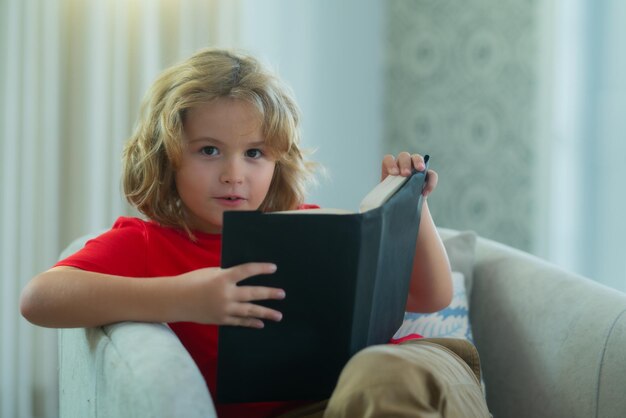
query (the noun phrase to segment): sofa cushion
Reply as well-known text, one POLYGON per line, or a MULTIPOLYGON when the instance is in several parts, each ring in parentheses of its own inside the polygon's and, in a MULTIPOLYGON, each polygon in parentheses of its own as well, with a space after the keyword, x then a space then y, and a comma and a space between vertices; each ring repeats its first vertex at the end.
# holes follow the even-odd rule
POLYGON ((450 261, 452 271, 457 271, 463 274, 465 278, 465 288, 468 295, 468 300, 472 289, 475 258, 477 234, 473 231, 463 231, 443 239, 443 243, 450 261))
POLYGON ((400 338, 409 334, 417 334, 427 337, 463 338, 473 342, 473 338, 471 328, 469 321, 469 314, 467 296, 465 289, 465 280, 464 275, 459 272, 453 272, 452 276, 453 284, 453 296, 452 301, 449 306, 444 309, 434 313, 424 314, 420 313, 406 312, 403 324, 395 334, 394 338, 400 338))
POLYGON ((469 293, 472 284, 476 238, 476 234, 471 231, 465 231, 443 239, 443 242, 449 257, 452 269, 453 297, 449 306, 438 312, 426 314, 407 312, 403 323, 393 338, 399 338, 412 333, 416 333, 426 337, 466 338, 473 343, 472 329, 469 320, 469 293))

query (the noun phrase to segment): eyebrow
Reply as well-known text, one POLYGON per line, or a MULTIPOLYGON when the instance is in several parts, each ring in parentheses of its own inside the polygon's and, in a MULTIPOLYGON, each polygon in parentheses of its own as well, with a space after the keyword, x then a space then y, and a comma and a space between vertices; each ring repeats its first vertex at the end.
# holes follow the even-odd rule
MULTIPOLYGON (((224 145, 225 143, 226 142, 210 137, 201 137, 189 140, 189 143, 192 144, 199 142, 208 142, 215 143, 218 145, 224 145)), ((258 140, 260 141, 256 141, 248 142, 246 145, 254 147, 257 147, 266 145, 266 142, 263 140, 258 140)))

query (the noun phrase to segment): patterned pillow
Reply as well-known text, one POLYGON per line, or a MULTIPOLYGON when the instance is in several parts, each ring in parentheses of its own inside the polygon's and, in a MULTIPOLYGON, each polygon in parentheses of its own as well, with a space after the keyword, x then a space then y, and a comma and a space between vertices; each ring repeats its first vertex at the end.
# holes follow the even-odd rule
POLYGON ((465 285, 465 276, 459 272, 452 272, 453 290, 453 296, 451 304, 446 308, 438 312, 426 314, 407 312, 403 323, 394 336, 394 340, 410 334, 419 334, 425 337, 437 337, 464 338, 473 343, 473 338, 471 328, 469 321, 469 309, 467 295, 465 285))
POLYGON ((473 343, 473 339, 469 316, 469 302, 472 283, 476 241, 476 232, 468 231, 450 234, 451 230, 444 230, 445 234, 450 235, 442 240, 449 258, 452 270, 453 292, 453 298, 451 304, 442 310, 434 313, 422 314, 406 312, 403 324, 394 336, 394 340, 412 333, 416 333, 426 337, 438 337, 465 338, 473 343))

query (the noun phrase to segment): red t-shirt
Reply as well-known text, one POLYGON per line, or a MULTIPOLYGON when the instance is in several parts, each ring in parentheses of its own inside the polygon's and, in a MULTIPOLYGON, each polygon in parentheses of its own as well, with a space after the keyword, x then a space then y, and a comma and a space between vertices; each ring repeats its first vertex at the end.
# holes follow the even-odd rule
MULTIPOLYGON (((148 222, 135 218, 120 217, 109 231, 87 242, 83 249, 56 264, 58 266, 69 266, 89 271, 114 275, 143 278, 178 275, 201 268, 220 266, 221 244, 221 235, 194 232, 198 241, 192 242, 185 232, 173 228, 163 227, 153 222, 148 222)), ((216 385, 216 378, 218 327, 214 325, 209 325, 187 322, 169 323, 169 325, 189 352, 204 377, 211 394, 215 393, 216 385)), ((215 404, 219 418, 259 417, 271 417, 307 403, 305 401, 234 404, 215 404)))

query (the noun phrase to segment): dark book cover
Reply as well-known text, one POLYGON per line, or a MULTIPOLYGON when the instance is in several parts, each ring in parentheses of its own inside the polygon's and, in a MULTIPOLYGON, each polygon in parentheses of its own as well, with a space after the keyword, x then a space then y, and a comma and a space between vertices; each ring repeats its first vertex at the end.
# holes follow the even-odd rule
POLYGON ((282 312, 283 318, 281 322, 266 321, 263 329, 223 326, 219 330, 217 385, 217 400, 223 403, 296 400, 321 400, 329 397, 343 367, 353 354, 369 345, 387 343, 403 322, 422 204, 422 193, 426 171, 414 173, 404 185, 381 206, 363 213, 345 214, 288 214, 234 211, 224 213, 222 252, 222 267, 226 268, 247 262, 274 262, 278 267, 276 274, 251 277, 240 285, 258 285, 282 288, 286 293, 286 299, 257 302, 282 312))

